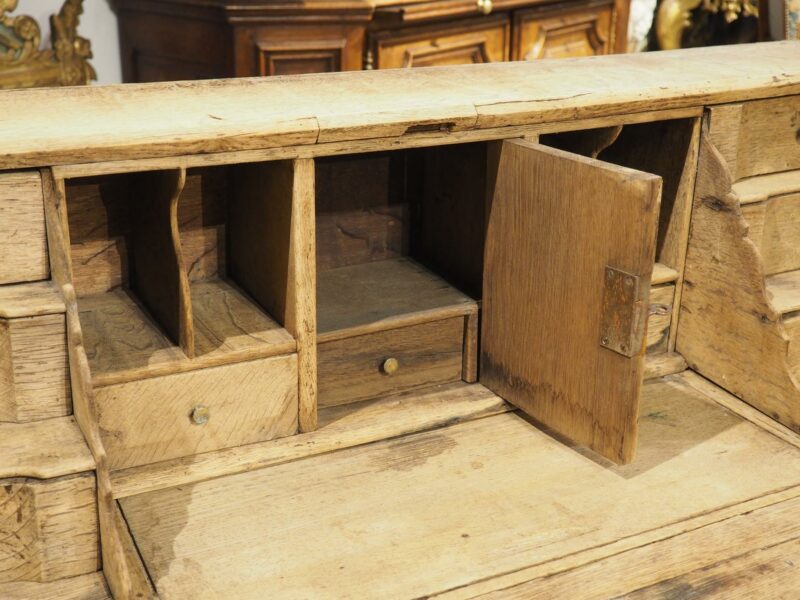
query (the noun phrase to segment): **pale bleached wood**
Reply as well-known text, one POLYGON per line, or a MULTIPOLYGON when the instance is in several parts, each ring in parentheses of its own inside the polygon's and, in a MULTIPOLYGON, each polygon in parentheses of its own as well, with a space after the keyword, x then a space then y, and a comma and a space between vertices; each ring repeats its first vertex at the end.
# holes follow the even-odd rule
MULTIPOLYGON (((690 238, 685 271, 685 279, 676 349, 685 357, 690 367, 790 428, 800 431, 800 392, 788 362, 789 340, 778 312, 768 297, 763 263, 756 247, 747 236, 748 229, 736 196, 731 190, 731 177, 723 157, 704 133, 701 145, 690 238)), ((712 128, 715 123, 712 111, 712 128)))
POLYGON ((644 379, 646 380, 653 379, 681 372, 687 369, 687 364, 685 359, 679 354, 675 352, 667 352, 665 353, 653 354, 645 356, 644 379))
POLYGON ((784 314, 800 310, 800 270, 772 275, 766 278, 766 286, 767 296, 771 304, 778 313, 784 314))
POLYGON ((675 281, 678 279, 679 275, 678 271, 658 262, 654 264, 651 280, 651 285, 657 285, 665 283, 670 283, 675 281))
POLYGON ((3 350, 3 355, 0 359, 0 420, 26 422, 68 415, 71 411, 71 395, 69 381, 65 319, 64 314, 51 314, 41 316, 11 319, 0 319, 0 346, 3 350))
POLYGON ((571 439, 588 445, 600 454, 620 462, 630 462, 635 452, 639 394, 642 379, 647 309, 635 311, 631 321, 631 358, 601 346, 601 325, 605 269, 608 265, 640 278, 634 302, 646 307, 654 258, 661 178, 524 141, 504 142, 503 147, 487 237, 481 336, 481 382, 550 428, 571 439))
POLYGON ((318 366, 319 406, 331 406, 354 402, 412 389, 457 381, 463 377, 463 350, 465 338, 465 319, 462 315, 446 319, 392 329, 320 343, 317 348, 318 366), (384 362, 389 359, 397 361, 398 368, 393 374, 386 373, 383 368, 384 362))
POLYGON ((30 477, 42 479, 52 478, 94 470, 95 463, 82 434, 73 417, 62 417, 27 423, 0 423, 0 454, 3 458, 0 464, 0 478, 17 477, 30 477))
POLYGON ((547 133, 580 130, 600 127, 702 116, 703 107, 695 105, 678 109, 658 110, 647 110, 635 113, 622 113, 592 118, 582 118, 558 122, 451 132, 445 136, 438 132, 425 132, 384 138, 320 143, 311 145, 274 147, 255 150, 220 152, 209 154, 193 154, 171 155, 153 159, 112 160, 54 166, 53 170, 59 178, 69 178, 125 173, 136 171, 160 170, 166 168, 189 168, 302 158, 311 158, 327 156, 360 154, 391 149, 400 149, 438 146, 466 142, 488 141, 526 137, 535 137, 539 132, 547 133))
POLYGON ((297 356, 292 354, 282 356, 117 384, 94 389, 98 422, 110 469, 118 469, 291 435, 297 433, 297 356), (192 410, 200 406, 208 408, 211 416, 205 425, 197 425, 192 420, 192 410))
POLYGON ((444 126, 451 131, 599 117, 614 113, 680 108, 789 94, 800 92, 800 71, 796 63, 796 42, 750 45, 747 50, 722 47, 604 57, 600 62, 593 57, 562 62, 540 61, 449 67, 427 70, 395 70, 324 74, 290 78, 240 79, 222 85, 217 82, 172 82, 152 85, 108 86, 99 88, 16 91, 2 94, 0 113, 17 117, 0 127, 0 138, 10 140, 1 157, 9 168, 128 158, 140 158, 251 149, 285 145, 397 136, 419 128, 444 126), (93 115, 89 124, 82 116, 93 115))
POLYGON ((6 173, 0 174, 0 285, 48 279, 49 275, 45 229, 41 178, 37 170, 32 172, 6 173))
POLYGON ((476 311, 477 306, 474 300, 462 293, 439 277, 410 258, 402 258, 360 264, 321 272, 318 276, 318 324, 320 341, 326 341, 348 335, 399 326, 405 320, 419 314, 440 312, 442 318, 456 314, 466 315, 476 311), (342 331, 341 335, 332 333, 342 331))
POLYGON ((155 590, 137 549, 124 516, 118 503, 114 502, 113 522, 118 539, 128 567, 128 571, 132 581, 132 589, 137 591, 136 600, 159 600, 158 595, 155 590))
POLYGON ((459 383, 375 400, 321 409, 319 413, 319 429, 313 432, 262 443, 252 444, 114 472, 112 478, 115 497, 121 498, 178 485, 188 484, 225 475, 246 472, 334 451, 493 415, 512 410, 509 405, 482 386, 459 383))
POLYGON ((96 572, 100 567, 98 520, 96 511, 95 478, 91 472, 42 481, 31 479, 6 479, 0 487, 0 537, 3 541, 3 551, 0 555, 0 582, 17 581, 35 581, 44 582, 96 572))
POLYGON ((800 192, 800 170, 792 170, 753 176, 738 181, 733 184, 733 190, 739 198, 741 205, 764 201, 772 197, 800 192))
POLYGON ((798 495, 800 451, 694 392, 661 380, 644 387, 640 452, 634 463, 616 468, 561 444, 516 415, 501 415, 261 470, 122 499, 121 505, 156 586, 163 598, 234 596, 238 598, 281 597, 385 598, 420 597, 535 565, 544 565, 544 576, 559 572, 577 553, 588 552, 598 559, 613 555, 626 545, 639 546, 659 528, 658 537, 698 527, 694 519, 721 510, 733 517, 750 511, 772 493, 798 495), (312 494, 307 481, 315 481, 312 494))
MULTIPOLYGON (((452 600, 467 598, 486 600, 549 600, 555 598, 569 598, 575 600, 604 600, 610 598, 629 598, 626 594, 640 586, 647 586, 664 579, 681 576, 699 569, 713 571, 714 565, 734 560, 743 554, 764 547, 770 547, 798 535, 791 515, 800 509, 800 498, 796 497, 756 509, 748 513, 726 518, 720 514, 710 521, 675 535, 662 537, 649 543, 642 539, 639 546, 601 560, 592 561, 559 573, 510 585, 500 578, 433 597, 437 600, 452 600), (488 591, 492 586, 496 587, 496 591, 488 591)), ((684 598, 687 594, 702 593, 702 598, 711 598, 717 586, 695 588, 684 586, 651 596, 660 600, 667 598, 684 598)), ((726 588, 724 598, 735 597, 740 588, 726 588)), ((780 589, 781 581, 772 581, 772 590, 780 589)), ((767 594, 755 597, 770 598, 775 597, 767 594)))
POLYGON ((0 285, 0 318, 7 319, 65 313, 65 306, 57 285, 52 280, 15 285, 0 285))
POLYGON ((771 275, 800 268, 800 194, 791 194, 772 198, 762 202, 742 205, 742 214, 749 227, 748 236, 756 246, 763 262, 765 273, 771 275))
POLYGON ((689 590, 709 590, 703 595, 710 600, 728 600, 734 598, 770 598, 778 600, 791 600, 796 597, 800 586, 800 538, 764 547, 722 562, 707 566, 637 590, 621 597, 622 600, 655 600, 684 594, 689 590))
POLYGON ((800 106, 800 96, 795 95, 782 98, 775 98, 743 103, 738 135, 738 151, 735 175, 736 181, 753 176, 791 170, 800 168, 800 145, 796 139, 797 127, 796 116, 800 106))
POLYGON ((86 355, 77 304, 77 295, 73 286, 73 274, 67 206, 66 186, 63 180, 55 178, 50 169, 41 170, 49 256, 53 280, 60 286, 66 309, 67 341, 74 415, 95 461, 96 490, 95 497, 100 538, 100 551, 105 578, 115 598, 125 600, 145 591, 135 589, 136 582, 131 578, 129 564, 113 521, 115 507, 111 491, 107 458, 100 434, 88 360, 86 355))
POLYGON ((103 574, 99 572, 60 580, 48 583, 19 582, 11 583, 0 583, 0 596, 6 600, 113 600, 103 574))

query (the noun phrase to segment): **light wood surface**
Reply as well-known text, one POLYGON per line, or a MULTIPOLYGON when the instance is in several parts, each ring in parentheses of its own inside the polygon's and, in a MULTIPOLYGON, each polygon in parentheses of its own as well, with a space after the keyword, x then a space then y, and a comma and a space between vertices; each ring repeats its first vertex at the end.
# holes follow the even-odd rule
POLYGON ((800 310, 800 271, 789 271, 789 272, 773 275, 766 278, 766 284, 767 296, 770 302, 777 312, 784 314, 800 310))
POLYGON ((112 472, 115 497, 126 497, 146 492, 285 463, 345 448, 357 446, 506 412, 512 409, 505 402, 482 386, 458 383, 360 403, 324 408, 319 411, 319 429, 313 432, 262 443, 257 443, 175 460, 112 472))
POLYGON ((65 319, 64 313, 11 319, 0 319, 0 421, 25 422, 68 415, 71 411, 71 395, 69 381, 65 319))
POLYGON ((351 330, 350 335, 355 335, 365 327, 373 324, 382 329, 400 325, 403 321, 419 313, 428 313, 448 309, 454 309, 443 314, 442 318, 453 313, 464 315, 476 311, 476 302, 450 285, 439 277, 411 259, 403 258, 364 263, 325 271, 318 273, 318 325, 320 342, 332 339, 328 333, 351 330))
POLYGON ((49 583, 17 582, 13 583, 0 583, 0 596, 7 600, 30 600, 34 598, 38 600, 113 600, 102 573, 99 572, 60 580, 49 583))
POLYGON ((800 194, 795 193, 771 198, 767 201, 742 205, 742 214, 749 227, 748 237, 757 247, 767 275, 800 269, 800 194))
POLYGON ((95 389, 99 426, 111 469, 117 469, 290 435, 297 433, 297 357, 293 354, 283 356, 112 385, 95 389), (192 422, 193 410, 200 406, 208 408, 210 417, 205 425, 192 422))
MULTIPOLYGON (((266 589, 272 597, 417 597, 444 591, 535 565, 551 577, 584 553, 594 561, 617 554, 621 543, 629 548, 699 527, 693 519, 720 520, 719 511, 732 517, 751 511, 753 497, 769 504, 768 494, 799 495, 800 475, 795 468, 800 451, 676 382, 659 381, 644 386, 640 455, 630 466, 614 467, 561 444, 514 415, 502 415, 266 469, 122 499, 123 510, 162 599, 224 595, 241 599, 262 597, 266 589), (307 486, 309 476, 315 481, 313 494, 307 486)), ((705 544, 706 557, 731 541, 718 539, 705 544)))
POLYGON ((588 445, 600 454, 623 463, 631 460, 635 452, 639 393, 643 372, 644 330, 654 253, 661 184, 658 177, 535 144, 520 141, 504 143, 488 228, 482 316, 481 382, 550 428, 571 439, 588 445), (605 269, 608 265, 640 278, 631 321, 631 358, 601 346, 601 323, 605 269))
POLYGON ((775 196, 800 192, 800 170, 791 170, 754 176, 736 181, 733 185, 733 190, 738 197, 742 205, 763 201, 775 196))
POLYGON ((52 280, 14 285, 0 285, 0 318, 6 319, 37 316, 61 313, 65 313, 65 306, 57 285, 52 280))
POLYGON ((687 369, 687 365, 686 360, 679 354, 672 351, 667 353, 663 353, 648 355, 645 357, 644 380, 653 379, 667 375, 679 373, 687 369))
POLYGON ((651 278, 651 285, 656 285, 673 282, 677 280, 679 276, 679 272, 657 261, 654 265, 651 278))
MULTIPOLYGON (((800 430, 800 393, 789 363, 789 338, 781 323, 781 316, 768 295, 764 267, 756 247, 747 237, 748 229, 736 196, 732 191, 732 177, 722 153, 704 135, 701 145, 690 238, 686 264, 684 293, 681 305, 681 317, 676 347, 693 369, 792 429, 800 430)), ((712 124, 721 127, 722 117, 712 112, 712 124)))
POLYGON ((96 572, 100 567, 99 536, 96 506, 95 476, 89 472, 50 480, 16 479, 4 481, 0 489, 0 537, 3 541, 3 551, 0 555, 0 582, 23 580, 44 582, 96 572))
POLYGON ((242 150, 287 145, 398 136, 415 127, 445 125, 452 131, 591 118, 617 113, 676 108, 790 94, 800 92, 800 68, 796 63, 797 42, 749 45, 747 54, 730 47, 703 48, 668 52, 584 58, 558 62, 540 61, 454 67, 426 70, 396 70, 310 75, 293 78, 241 79, 222 85, 215 82, 189 82, 6 92, 0 96, 0 113, 16 115, 0 127, 0 138, 10 141, 1 155, 7 168, 242 150))
POLYGON ((17 477, 30 477, 42 479, 52 478, 95 470, 95 464, 89 449, 77 424, 73 417, 62 417, 27 423, 0 423, 0 456, 4 457, 0 465, 0 478, 17 477))
POLYGON ((41 280, 49 278, 49 267, 47 254, 41 178, 37 170, 32 172, 6 173, 0 174, 0 285, 12 283, 41 280))
POLYGON ((668 344, 674 309, 675 284, 663 284, 651 287, 649 301, 649 315, 647 320, 646 345, 646 351, 649 355, 668 351, 668 344))

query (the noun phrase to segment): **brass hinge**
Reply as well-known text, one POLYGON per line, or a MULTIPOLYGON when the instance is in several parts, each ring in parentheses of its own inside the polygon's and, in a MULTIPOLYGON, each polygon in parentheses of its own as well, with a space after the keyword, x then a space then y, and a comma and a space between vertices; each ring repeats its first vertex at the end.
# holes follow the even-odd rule
POLYGON ((641 348, 646 322, 642 317, 643 306, 640 300, 640 277, 609 266, 606 266, 604 275, 601 328, 600 333, 600 345, 627 357, 632 357, 638 354, 641 348))

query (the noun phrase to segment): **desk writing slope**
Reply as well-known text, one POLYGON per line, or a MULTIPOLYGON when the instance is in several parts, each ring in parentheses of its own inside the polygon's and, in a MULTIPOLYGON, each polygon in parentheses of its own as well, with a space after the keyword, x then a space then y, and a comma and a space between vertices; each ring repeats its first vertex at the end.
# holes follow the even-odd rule
POLYGON ((661 189, 659 177, 531 143, 507 140, 503 145, 487 233, 484 290, 481 377, 483 384, 545 425, 615 461, 626 463, 632 459, 636 443, 639 396, 643 365, 643 337, 654 253, 661 189), (625 290, 614 292, 618 274, 625 290))

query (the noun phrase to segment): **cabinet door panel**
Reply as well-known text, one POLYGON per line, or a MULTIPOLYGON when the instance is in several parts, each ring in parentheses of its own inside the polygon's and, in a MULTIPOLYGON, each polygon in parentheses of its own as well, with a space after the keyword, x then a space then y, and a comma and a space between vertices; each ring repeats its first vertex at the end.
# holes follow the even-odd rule
POLYGON ((659 177, 523 141, 505 141, 502 150, 486 236, 481 361, 481 383, 546 426, 618 463, 632 461, 636 442, 639 394, 642 382, 649 286, 653 265, 661 186, 659 177))
POLYGON ((378 32, 372 36, 373 41, 375 66, 382 69, 496 62, 508 60, 509 50, 509 21, 504 17, 488 19, 482 18, 458 23, 417 28, 411 30, 378 32))
POLYGON ((514 60, 532 60, 542 58, 557 58, 609 54, 613 46, 613 4, 605 4, 567 10, 553 11, 542 11, 537 9, 517 12, 514 21, 515 41, 512 53, 514 60))

